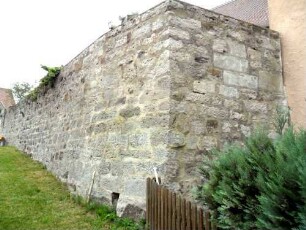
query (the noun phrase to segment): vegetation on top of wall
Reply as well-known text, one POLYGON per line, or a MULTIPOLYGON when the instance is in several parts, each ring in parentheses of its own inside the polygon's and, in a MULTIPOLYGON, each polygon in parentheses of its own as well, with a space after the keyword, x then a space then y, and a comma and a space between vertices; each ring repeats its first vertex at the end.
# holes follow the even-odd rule
POLYGON ((290 126, 283 131, 280 128, 281 134, 274 140, 269 137, 267 132, 260 130, 253 132, 251 136, 245 140, 244 147, 236 146, 230 146, 222 151, 213 151, 215 160, 203 163, 201 170, 203 176, 207 178, 208 182, 199 186, 197 192, 198 199, 207 205, 213 212, 213 221, 217 222, 218 228, 223 229, 285 229, 306 229, 306 130, 296 131, 290 126))
POLYGON ((39 94, 41 94, 45 93, 47 89, 52 88, 54 87, 55 81, 57 77, 60 73, 62 67, 49 67, 42 65, 41 68, 47 71, 47 74, 41 79, 39 84, 36 88, 29 92, 29 93, 27 96, 27 98, 33 101, 36 101, 38 97, 39 94))

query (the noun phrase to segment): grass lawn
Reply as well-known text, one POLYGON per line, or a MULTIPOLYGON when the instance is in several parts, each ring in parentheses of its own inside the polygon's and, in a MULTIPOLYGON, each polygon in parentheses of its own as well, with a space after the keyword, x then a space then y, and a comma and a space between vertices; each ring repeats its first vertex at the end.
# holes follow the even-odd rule
POLYGON ((41 230, 46 229, 54 229, 58 230, 65 229, 136 229, 135 224, 128 220, 120 221, 128 227, 116 227, 116 223, 111 223, 105 220, 105 216, 112 216, 113 220, 119 220, 114 215, 105 212, 103 208, 93 205, 81 205, 76 202, 71 197, 66 186, 57 181, 53 175, 45 170, 43 166, 38 162, 34 162, 31 158, 11 147, 0 147, 0 230, 11 230, 25 229, 23 230, 37 229, 41 230))

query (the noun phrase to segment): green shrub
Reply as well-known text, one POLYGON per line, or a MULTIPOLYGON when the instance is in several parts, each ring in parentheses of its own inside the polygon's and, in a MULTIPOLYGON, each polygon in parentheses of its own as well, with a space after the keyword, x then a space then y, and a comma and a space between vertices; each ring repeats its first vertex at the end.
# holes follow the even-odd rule
POLYGON ((306 229, 306 131, 294 132, 292 128, 288 128, 276 141, 272 141, 264 131, 258 131, 253 133, 250 137, 246 139, 244 147, 235 146, 231 146, 222 151, 214 151, 215 160, 208 164, 203 164, 202 172, 208 179, 207 183, 199 186, 197 194, 199 200, 203 201, 210 209, 214 210, 213 217, 213 221, 217 222, 220 229, 306 229))
POLYGON ((45 93, 48 88, 53 88, 57 77, 60 73, 61 69, 61 67, 49 67, 42 65, 41 68, 47 71, 47 73, 40 81, 39 85, 28 93, 27 98, 33 101, 36 101, 38 97, 39 94, 45 93))

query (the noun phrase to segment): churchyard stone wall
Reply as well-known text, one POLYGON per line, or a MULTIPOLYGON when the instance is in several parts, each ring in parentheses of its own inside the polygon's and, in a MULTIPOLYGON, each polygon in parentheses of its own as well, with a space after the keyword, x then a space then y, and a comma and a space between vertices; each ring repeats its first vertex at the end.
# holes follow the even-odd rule
POLYGON ((1 131, 9 142, 41 162, 62 181, 68 184, 72 192, 87 197, 94 173, 94 180, 90 197, 97 201, 116 205, 118 215, 141 217, 145 208, 145 178, 153 175, 153 167, 157 167, 159 175, 167 186, 188 196, 192 187, 203 179, 198 176, 197 167, 213 147, 221 148, 228 142, 239 142, 245 137, 260 123, 274 136, 273 120, 276 106, 285 102, 283 90, 279 35, 275 32, 211 12, 201 8, 178 1, 166 1, 142 14, 128 17, 118 26, 102 36, 64 67, 56 81, 55 87, 50 89, 35 102, 23 101, 8 110, 1 131))

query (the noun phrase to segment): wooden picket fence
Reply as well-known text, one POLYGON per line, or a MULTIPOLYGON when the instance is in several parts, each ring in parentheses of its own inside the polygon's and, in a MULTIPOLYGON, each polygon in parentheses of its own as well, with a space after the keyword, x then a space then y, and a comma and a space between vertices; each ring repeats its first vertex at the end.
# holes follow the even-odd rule
POLYGON ((205 211, 204 212, 202 208, 198 208, 196 204, 192 204, 191 202, 186 200, 179 195, 169 190, 163 186, 157 184, 155 179, 147 178, 147 192, 146 199, 147 206, 146 217, 147 229, 152 230, 216 230, 217 228, 210 221, 210 211, 205 211))

